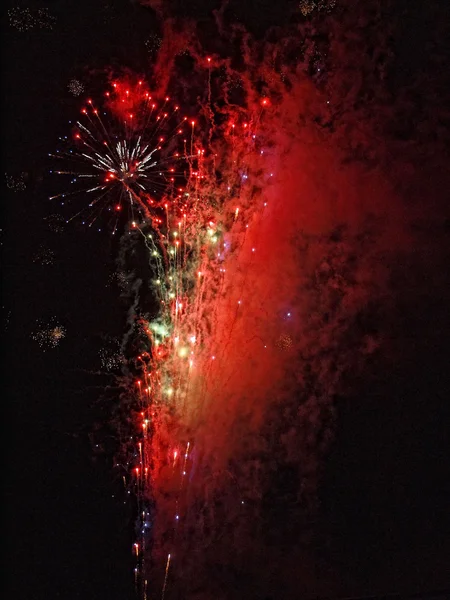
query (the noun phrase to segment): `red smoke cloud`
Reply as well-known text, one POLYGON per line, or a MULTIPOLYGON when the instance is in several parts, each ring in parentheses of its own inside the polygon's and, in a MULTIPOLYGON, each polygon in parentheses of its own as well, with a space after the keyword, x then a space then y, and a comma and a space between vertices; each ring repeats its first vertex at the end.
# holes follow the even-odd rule
MULTIPOLYGON (((304 65, 286 64, 284 79, 273 67, 277 45, 257 45, 249 36, 235 29, 228 33, 241 41, 239 69, 232 67, 232 59, 213 54, 210 68, 191 24, 180 34, 168 23, 154 76, 163 89, 173 84, 191 97, 202 81, 199 96, 205 121, 212 112, 242 125, 245 115, 260 120, 252 149, 237 136, 232 152, 225 124, 212 126, 213 136, 227 140, 218 145, 217 165, 225 164, 223 182, 216 184, 215 194, 221 200, 213 216, 217 224, 231 223, 223 237, 220 260, 204 272, 203 295, 195 318, 202 326, 189 393, 178 426, 192 447, 188 465, 188 482, 177 509, 182 519, 181 532, 176 535, 172 587, 184 590, 184 597, 207 598, 259 597, 264 589, 285 598, 298 596, 299 589, 282 588, 298 561, 309 562, 301 546, 310 532, 308 521, 313 517, 322 461, 332 441, 338 407, 335 400, 365 368, 367 359, 385 347, 384 318, 392 302, 390 283, 391 268, 410 248, 415 212, 407 205, 387 163, 389 145, 376 130, 374 119, 360 120, 364 113, 353 105, 357 92, 345 90, 345 69, 330 75, 328 86, 311 82, 304 65), (189 46, 194 66, 191 73, 177 71, 177 53, 189 46), (242 185, 232 199, 225 191, 228 169, 239 173, 242 185), (245 102, 232 102, 231 82, 239 78, 245 102), (283 471, 288 472, 288 493, 279 478, 283 471), (229 586, 234 572, 239 594, 229 586), (228 159, 234 152, 243 169, 228 159), (276 511, 285 511, 284 523, 276 511)), ((161 532, 174 511, 174 481, 169 469, 162 469, 156 492, 161 532)), ((320 593, 316 577, 303 574, 304 593, 320 593)), ((286 48, 292 40, 291 33, 278 43, 278 48, 286 48)), ((334 55, 347 65, 342 45, 334 55)), ((331 574, 322 593, 333 590, 331 574)))

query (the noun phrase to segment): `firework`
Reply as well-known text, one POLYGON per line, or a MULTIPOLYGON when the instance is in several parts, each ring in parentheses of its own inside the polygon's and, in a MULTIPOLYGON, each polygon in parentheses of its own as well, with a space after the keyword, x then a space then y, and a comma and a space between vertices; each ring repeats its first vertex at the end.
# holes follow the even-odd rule
POLYGON ((291 337, 287 334, 281 334, 276 343, 277 347, 282 351, 286 351, 292 347, 293 342, 291 337))
POLYGON ((49 229, 55 233, 63 233, 66 225, 66 221, 62 215, 58 214, 53 214, 49 216, 44 218, 48 225, 49 229))
POLYGON ((25 32, 34 29, 53 29, 56 21, 56 18, 50 13, 48 8, 31 9, 27 8, 15 7, 8 10, 8 14, 10 26, 21 32, 25 32))
POLYGON ((336 0, 300 0, 299 4, 299 8, 303 16, 308 16, 316 10, 318 11, 331 12, 336 5, 336 0))
POLYGON ((184 57, 192 56, 191 55, 189 48, 186 47, 178 51, 177 56, 184 57))
MULTIPOLYGON (((202 143, 194 135, 194 122, 185 118, 169 99, 153 100, 143 84, 123 85, 119 83, 107 98, 103 110, 89 100, 74 131, 75 147, 53 155, 68 166, 58 173, 68 178, 76 191, 57 196, 63 200, 80 193, 94 196, 89 207, 95 211, 92 220, 104 209, 119 212, 126 206, 131 227, 122 238, 120 269, 111 279, 134 299, 128 314, 128 328, 120 351, 101 350, 100 357, 106 371, 122 367, 127 376, 136 374, 128 406, 137 417, 133 425, 139 430, 125 440, 120 461, 127 493, 136 494, 139 509, 133 553, 136 561, 135 583, 142 596, 147 588, 146 548, 151 540, 155 547, 155 564, 167 566, 162 574, 161 588, 164 596, 170 583, 174 557, 175 531, 182 527, 186 510, 186 496, 195 440, 188 430, 200 420, 202 412, 211 400, 208 386, 214 385, 212 366, 220 350, 212 347, 210 331, 217 319, 214 298, 227 296, 224 285, 225 261, 231 246, 236 250, 242 245, 249 224, 246 219, 248 205, 263 210, 263 205, 253 200, 253 186, 249 185, 251 170, 245 158, 249 153, 259 161, 262 154, 254 131, 267 100, 262 100, 256 116, 233 115, 216 134, 221 152, 221 165, 217 163, 215 149, 210 146, 205 157, 202 143), (127 259, 136 261, 136 249, 140 246, 148 258, 149 286, 137 284, 134 265, 127 265, 127 259), (137 314, 144 288, 151 297, 152 314, 137 314), (157 503, 159 516, 150 529, 147 505, 157 503), (168 471, 166 491, 156 483, 160 469, 168 471), (73 164, 81 165, 77 172, 73 164)), ((202 140, 208 139, 208 132, 202 132, 202 140)), ((257 249, 253 245, 249 252, 253 256, 257 249)), ((237 297, 234 306, 241 308, 237 297)))
POLYGON ((243 87, 243 81, 241 77, 234 75, 228 79, 228 81, 230 89, 242 89, 243 87))
POLYGON ((116 285, 124 292, 129 291, 132 284, 132 273, 128 273, 119 269, 119 270, 111 274, 108 279, 111 285, 116 285))
POLYGON ((140 80, 136 85, 115 83, 112 92, 106 92, 104 106, 98 108, 90 99, 82 110, 82 117, 76 123, 72 141, 64 137, 67 147, 50 156, 60 159, 64 164, 59 171, 50 171, 68 179, 68 190, 51 198, 59 198, 63 204, 79 193, 91 198, 89 206, 80 210, 77 214, 90 213, 83 221, 91 224, 104 209, 119 214, 125 206, 132 221, 136 212, 142 216, 161 215, 162 201, 182 206, 185 201, 184 189, 187 181, 195 167, 197 159, 193 143, 194 122, 181 115, 179 106, 171 102, 168 96, 158 101, 146 88, 140 80))
POLYGON ((41 8, 36 10, 34 14, 34 18, 36 25, 36 27, 44 29, 52 29, 56 23, 56 17, 50 13, 48 8, 41 8))
POLYGON ((120 370, 123 362, 123 359, 120 353, 115 353, 109 349, 101 349, 99 353, 100 358, 102 367, 106 371, 115 371, 120 370))
POLYGON ((71 79, 68 85, 68 89, 71 94, 76 97, 80 95, 84 92, 84 86, 79 80, 75 79, 71 79))
MULTIPOLYGON (((345 264, 355 265, 367 253, 357 245, 322 264, 329 251, 307 237, 308 230, 328 230, 335 219, 346 218, 372 187, 365 182, 362 195, 340 175, 345 168, 328 147, 329 137, 317 133, 314 102, 306 84, 289 70, 294 90, 285 101, 280 81, 282 56, 271 64, 259 49, 253 56, 250 43, 241 52, 244 66, 240 75, 226 62, 222 83, 208 65, 219 58, 204 58, 203 90, 197 88, 199 73, 193 70, 196 89, 191 89, 183 72, 180 85, 188 96, 198 92, 202 102, 199 131, 206 152, 203 161, 194 158, 199 148, 187 128, 181 153, 180 184, 167 180, 157 146, 152 143, 161 108, 152 113, 137 86, 121 87, 100 109, 90 102, 75 129, 75 150, 67 150, 61 160, 81 166, 61 173, 69 179, 64 199, 72 196, 70 188, 85 192, 80 201, 91 195, 94 218, 103 209, 126 213, 133 226, 120 238, 120 268, 115 279, 129 299, 123 347, 120 405, 123 442, 117 464, 127 494, 135 496, 137 513, 132 551, 139 598, 147 598, 147 580, 152 584, 151 597, 192 597, 188 589, 171 591, 180 582, 195 585, 201 597, 220 598, 221 594, 202 592, 191 564, 198 563, 197 574, 207 561, 225 562, 221 537, 233 536, 235 552, 246 556, 240 565, 258 561, 258 543, 267 532, 266 520, 251 515, 272 511, 270 487, 277 478, 267 478, 260 462, 267 460, 277 472, 279 465, 298 466, 298 486, 294 501, 301 509, 318 473, 316 447, 319 436, 321 453, 327 442, 327 419, 332 419, 340 374, 352 374, 347 341, 339 346, 339 338, 353 339, 370 295, 364 293, 364 270, 346 273, 345 264), (261 127, 261 113, 272 85, 277 107, 261 127), (330 207, 321 201, 326 177, 331 181, 330 207), (247 545, 242 543, 243 521, 250 521, 247 545), (222 97, 209 101, 217 86, 222 86, 222 97), (282 433, 275 423, 281 413, 286 429, 282 433), (146 169, 158 154, 158 163, 146 169), (147 143, 150 159, 142 150, 147 143), (141 125, 148 115, 149 127, 141 125), (141 212, 134 220, 132 210, 141 212)), ((309 56, 294 46, 302 62, 312 61, 312 70, 322 69, 312 43, 309 56)), ((323 2, 302 3, 306 16, 322 6, 323 2)), ((99 354, 106 371, 111 367, 109 351, 99 354)), ((367 352, 373 351, 375 341, 367 338, 367 352)), ((231 559, 227 573, 240 564, 231 559)), ((167 69, 167 81, 175 75, 167 69)), ((193 61, 199 57, 193 47, 193 61)))
POLYGON ((38 263, 45 266, 50 266, 54 264, 55 258, 55 253, 49 248, 45 246, 41 245, 36 253, 33 258, 33 263, 38 263))
POLYGON ((123 363, 123 356, 119 339, 109 339, 104 347, 100 349, 99 354, 100 359, 102 367, 105 371, 119 371, 123 363))
MULTIPOLYGON (((166 593, 170 581, 169 570, 176 531, 183 526, 186 510, 186 497, 195 440, 185 430, 199 419, 210 398, 208 387, 215 385, 212 370, 216 356, 209 331, 216 319, 215 300, 224 294, 224 264, 230 243, 224 237, 249 226, 244 221, 245 210, 228 204, 234 195, 240 195, 244 205, 250 170, 244 158, 245 154, 254 152, 257 157, 261 156, 254 131, 247 121, 228 124, 230 149, 223 158, 222 182, 217 180, 213 162, 202 164, 201 177, 192 176, 186 182, 186 193, 197 198, 195 203, 187 203, 181 216, 175 204, 167 203, 164 222, 155 225, 144 219, 135 235, 144 242, 152 269, 151 291, 160 309, 152 318, 140 319, 133 330, 139 352, 136 356, 134 370, 140 376, 135 383, 136 401, 139 408, 137 425, 140 432, 128 462, 130 470, 129 488, 137 495, 139 503, 152 498, 158 506, 159 516, 152 529, 156 555, 161 562, 166 556, 166 567, 161 584, 163 597, 166 593), (168 469, 168 492, 154 484, 160 469, 168 469), (171 428, 177 429, 179 434, 171 436, 165 432, 171 428)), ((145 555, 136 552, 136 586, 143 592, 146 573, 145 555)), ((146 548, 148 532, 139 529, 137 547, 146 548)), ((253 246, 249 251, 254 255, 257 249, 253 246)))
POLYGON ((112 0, 108 2, 104 2, 101 8, 101 12, 103 19, 103 21, 105 25, 109 25, 113 20, 117 18, 118 15, 113 2, 112 0))
POLYGON ((154 33, 149 36, 149 38, 145 41, 145 45, 146 47, 148 52, 152 55, 156 55, 160 48, 162 43, 162 38, 156 34, 154 33))
POLYGON ((27 177, 26 173, 22 172, 20 175, 16 176, 11 175, 7 173, 5 173, 6 184, 8 189, 14 192, 21 192, 25 190, 27 185, 26 183, 27 177))
POLYGON ((6 310, 6 306, 2 306, 3 316, 3 327, 5 331, 8 329, 10 322, 12 311, 10 310, 6 310))
POLYGON ((39 320, 37 322, 37 328, 31 335, 32 339, 39 344, 39 345, 44 352, 49 349, 57 348, 61 341, 66 335, 66 331, 64 327, 57 322, 56 318, 53 318, 47 322, 39 320))

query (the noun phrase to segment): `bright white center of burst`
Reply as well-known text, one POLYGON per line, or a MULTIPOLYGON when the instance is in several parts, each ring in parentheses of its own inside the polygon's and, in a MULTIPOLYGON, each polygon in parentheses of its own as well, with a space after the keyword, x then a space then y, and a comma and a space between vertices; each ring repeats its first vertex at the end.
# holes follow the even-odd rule
POLYGON ((148 170, 155 166, 157 162, 153 156, 158 148, 150 148, 149 145, 141 145, 141 136, 136 141, 132 142, 125 140, 117 142, 116 145, 109 145, 105 146, 106 152, 102 154, 96 152, 92 156, 84 154, 85 158, 89 159, 95 168, 102 171, 107 171, 111 180, 116 179, 124 183, 132 181, 136 181, 147 176, 148 170))

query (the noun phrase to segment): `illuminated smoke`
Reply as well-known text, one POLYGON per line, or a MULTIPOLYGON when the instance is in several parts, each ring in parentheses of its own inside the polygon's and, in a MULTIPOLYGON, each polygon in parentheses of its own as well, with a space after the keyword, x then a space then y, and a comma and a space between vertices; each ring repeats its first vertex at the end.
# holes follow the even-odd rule
MULTIPOLYGON (((299 48, 301 28, 274 43, 258 44, 235 28, 227 32, 240 47, 240 68, 233 67, 230 60, 203 52, 192 22, 179 34, 167 22, 154 77, 165 93, 172 86, 200 103, 204 155, 187 177, 185 214, 177 203, 169 204, 155 223, 146 212, 122 237, 118 271, 133 282, 122 286, 130 302, 122 351, 128 360, 124 373, 130 386, 121 399, 132 433, 124 443, 120 463, 127 492, 136 494, 140 509, 133 552, 136 562, 136 586, 143 595, 149 580, 158 591, 182 590, 186 598, 195 589, 206 598, 234 597, 223 585, 230 572, 239 571, 256 578, 261 591, 273 576, 280 583, 283 570, 301 561, 301 547, 312 531, 323 460, 333 439, 339 398, 365 369, 366 361, 383 347, 383 315, 390 305, 390 265, 408 244, 410 216, 382 167, 383 146, 375 136, 377 128, 352 86, 354 69, 329 64, 331 49, 339 60, 340 47, 308 40, 299 48), (176 67, 187 47, 194 66, 187 74, 176 67), (289 548, 290 557, 280 560, 281 549, 289 548), (261 574, 261 564, 267 564, 267 574, 261 574)), ((306 14, 324 9, 325 3, 301 3, 306 14)), ((367 80, 377 77, 368 68, 367 80)))
MULTIPOLYGON (((156 499, 158 510, 155 526, 155 557, 162 566, 171 546, 178 557, 171 561, 169 583, 160 573, 161 585, 188 586, 190 580, 215 597, 232 597, 217 591, 221 580, 206 579, 218 561, 230 570, 243 568, 258 574, 268 536, 281 546, 285 532, 271 511, 285 510, 291 544, 307 542, 314 516, 322 461, 332 442, 340 394, 344 392, 350 377, 364 370, 367 358, 381 348, 380 316, 389 304, 389 263, 404 247, 408 218, 392 186, 377 170, 350 158, 355 140, 367 141, 350 120, 345 123, 347 138, 344 146, 340 121, 335 115, 340 99, 318 86, 329 80, 327 51, 311 42, 298 65, 274 58, 276 47, 267 44, 263 63, 260 59, 262 49, 242 41, 243 66, 238 71, 217 57, 211 59, 213 73, 223 73, 211 83, 207 60, 188 26, 185 34, 164 36, 156 69, 162 87, 171 86, 170 75, 175 63, 170 56, 191 41, 190 54, 197 66, 188 79, 178 72, 176 82, 188 93, 191 83, 203 81, 202 110, 209 115, 208 97, 211 92, 226 99, 222 118, 237 121, 234 137, 224 136, 224 128, 214 132, 217 165, 223 179, 214 183, 212 240, 218 227, 217 262, 205 259, 199 268, 188 322, 196 333, 192 337, 172 334, 163 322, 155 323, 164 351, 178 351, 171 367, 190 361, 189 385, 183 391, 164 379, 161 399, 177 411, 175 419, 162 415, 153 424, 153 453, 160 443, 161 459, 146 493, 156 499), (255 147, 246 149, 241 127, 245 119, 254 120, 266 103, 260 126, 254 129, 255 147), (294 488, 283 498, 278 474, 287 471, 294 488), (162 541, 172 526, 178 531, 172 546, 162 541), (245 102, 231 100, 233 88, 244 96, 245 102), (235 150, 240 160, 226 162, 235 150)), ((137 466, 135 485, 145 497, 142 468, 137 466)))

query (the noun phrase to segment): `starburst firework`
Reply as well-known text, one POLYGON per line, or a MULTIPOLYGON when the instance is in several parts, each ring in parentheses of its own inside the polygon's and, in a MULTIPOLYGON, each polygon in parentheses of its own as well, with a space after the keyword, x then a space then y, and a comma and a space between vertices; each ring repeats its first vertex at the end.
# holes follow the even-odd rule
MULTIPOLYGON (((148 217, 151 212, 163 206, 161 201, 182 204, 186 182, 195 170, 197 155, 194 150, 194 121, 180 115, 180 108, 167 97, 159 100, 148 91, 141 80, 136 85, 113 83, 113 91, 106 93, 104 106, 98 108, 91 99, 82 110, 82 118, 76 122, 71 140, 67 137, 61 138, 66 147, 50 155, 65 163, 63 168, 52 172, 70 179, 70 190, 54 195, 51 199, 59 198, 63 206, 67 200, 81 192, 91 196, 89 221, 90 225, 104 209, 120 212, 125 205, 131 209, 130 216, 134 219, 134 210, 148 217)), ((77 214, 85 213, 84 207, 77 214)))

